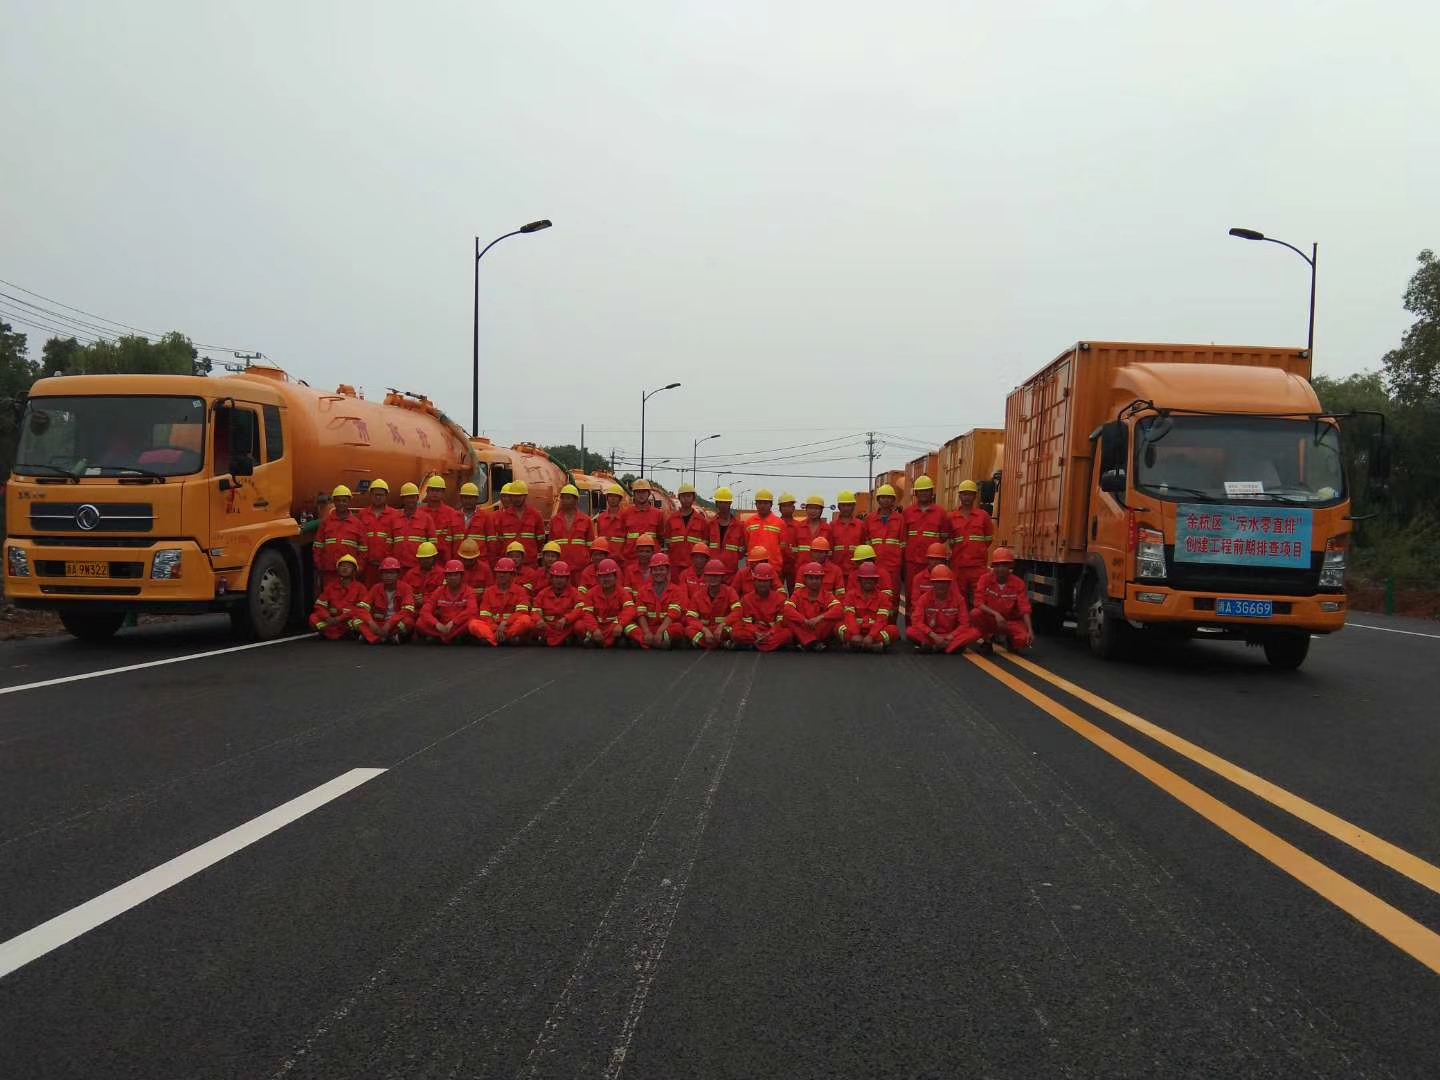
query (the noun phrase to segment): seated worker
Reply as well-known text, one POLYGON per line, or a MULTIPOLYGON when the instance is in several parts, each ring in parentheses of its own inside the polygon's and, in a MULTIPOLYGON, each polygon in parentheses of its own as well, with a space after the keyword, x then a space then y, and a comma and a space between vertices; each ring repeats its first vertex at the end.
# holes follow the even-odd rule
POLYGON ((417 615, 417 603, 413 588, 400 580, 401 566, 399 560, 390 555, 382 560, 379 569, 380 581, 370 590, 355 619, 355 627, 363 640, 370 644, 403 644, 413 631, 417 615))
POLYGON ((534 640, 549 647, 557 647, 578 640, 576 629, 584 614, 581 594, 572 586, 570 566, 561 558, 552 563, 549 569, 549 585, 541 589, 531 604, 531 613, 534 623, 531 633, 534 640))
POLYGON ((980 639, 980 634, 971 627, 962 594, 955 586, 953 570, 948 565, 934 568, 931 572, 930 587, 918 596, 914 612, 908 618, 907 637, 915 644, 917 651, 955 653, 980 639))
POLYGON ((683 635, 686 600, 678 585, 671 583, 669 557, 663 553, 657 553, 649 560, 650 580, 634 593, 637 612, 637 624, 645 644, 649 648, 669 649, 683 635))
POLYGON ((837 638, 848 650, 857 651, 882 652, 899 638, 899 629, 893 622, 892 601, 879 586, 881 569, 871 562, 862 566, 857 574, 858 588, 847 593, 845 618, 837 629, 837 638))
POLYGON ((656 537, 650 533, 643 533, 638 536, 630 546, 632 557, 626 566, 624 584, 633 591, 637 591, 650 581, 650 567, 658 547, 656 537))
POLYGON ((533 596, 536 590, 544 585, 538 567, 528 562, 528 549, 522 541, 516 540, 508 543, 506 549, 506 557, 510 558, 514 564, 515 582, 533 596))
POLYGON ((832 544, 828 537, 823 535, 815 535, 809 541, 811 560, 820 564, 824 572, 824 589, 838 598, 844 598, 846 591, 846 574, 844 569, 833 561, 832 554, 832 544))
POLYGON ((598 582, 584 593, 583 616, 576 628, 585 647, 611 648, 626 640, 642 648, 647 647, 637 624, 638 616, 631 591, 619 584, 620 567, 613 559, 605 558, 598 564, 596 578, 598 582))
POLYGON ((741 596, 741 608, 731 614, 731 639, 736 648, 753 648, 763 652, 775 651, 791 643, 793 638, 785 623, 785 594, 778 588, 779 572, 773 564, 762 559, 752 570, 753 590, 741 596))
POLYGON ((426 600, 417 623, 417 636, 449 645, 464 641, 469 636, 469 625, 479 612, 473 592, 464 582, 465 567, 459 559, 451 559, 444 565, 444 584, 433 592, 426 600))
POLYGON ((975 589, 975 605, 971 613, 971 624, 983 639, 979 651, 988 652, 993 649, 993 643, 998 640, 1013 652, 1029 649, 1034 640, 1031 607, 1025 582, 1013 573, 1015 557, 1011 549, 999 547, 991 555, 991 571, 980 579, 975 589))
POLYGON ((429 541, 422 541, 415 550, 416 564, 404 574, 402 580, 411 587, 422 605, 429 596, 444 583, 444 571, 438 563, 439 553, 437 545, 429 541))
MULTIPOLYGON (((705 585, 705 572, 711 557, 709 546, 701 541, 690 542, 689 564, 679 576, 678 583, 687 595, 705 585)), ((675 560, 672 555, 672 565, 675 560)))
MULTIPOLYGON (((738 594, 742 597, 754 591, 754 573, 760 565, 769 561, 769 553, 765 547, 758 545, 750 549, 747 560, 747 564, 734 575, 734 586, 738 594)), ((775 586, 781 593, 785 593, 783 584, 777 577, 775 586)))
POLYGON ((481 600, 479 613, 468 625, 471 635, 492 646, 521 642, 532 626, 530 615, 531 594, 517 580, 517 569, 514 560, 507 556, 498 560, 494 568, 496 583, 486 590, 481 600))
POLYGON ((493 574, 485 560, 481 557, 482 551, 481 546, 472 537, 466 537, 457 544, 457 554, 465 569, 464 582, 474 593, 478 602, 483 595, 485 589, 494 583, 493 574))
POLYGON ((359 615, 367 594, 365 588, 357 578, 358 562, 354 555, 344 554, 336 561, 334 572, 320 592, 309 620, 310 627, 324 638, 332 641, 351 635, 353 623, 359 615))
POLYGON ((803 650, 824 651, 835 635, 836 629, 844 614, 842 602, 824 589, 824 570, 819 563, 811 561, 799 568, 799 584, 795 594, 785 604, 786 622, 798 647, 803 650))
POLYGON ((606 537, 597 536, 590 546, 588 564, 583 567, 577 579, 577 587, 583 592, 590 590, 598 584, 599 566, 606 561, 614 561, 610 542, 606 537))
POLYGON ((879 564, 875 548, 866 542, 855 547, 851 560, 847 590, 857 587, 857 575, 860 568, 867 564, 875 565, 879 571, 879 586, 882 591, 887 593, 892 602, 896 600, 895 582, 889 571, 879 564))
POLYGON ((726 571, 723 561, 711 558, 705 568, 703 583, 689 593, 689 602, 686 614, 686 629, 689 641, 696 648, 711 650, 729 645, 731 616, 741 608, 740 600, 734 589, 725 583, 726 571))
MULTIPOLYGON (((913 605, 921 591, 929 587, 930 576, 936 566, 950 564, 950 552, 945 543, 936 542, 928 545, 926 553, 926 566, 915 573, 910 585, 908 603, 913 605)), ((957 574, 957 588, 960 581, 957 574)))

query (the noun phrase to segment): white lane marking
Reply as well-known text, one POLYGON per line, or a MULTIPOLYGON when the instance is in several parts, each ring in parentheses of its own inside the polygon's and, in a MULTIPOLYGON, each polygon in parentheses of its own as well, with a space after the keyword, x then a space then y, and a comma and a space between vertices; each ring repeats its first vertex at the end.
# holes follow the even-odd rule
POLYGON ((1347 621, 1346 626, 1351 627, 1374 630, 1399 634, 1409 636, 1415 636, 1434 639, 1440 639, 1440 634, 1435 634, 1411 631, 1404 630, 1357 623, 1347 621))
POLYGON ((76 682, 155 667, 276 645, 313 637, 313 632, 264 641, 251 643, 191 654, 72 675, 12 686, 0 687, 0 695, 76 682))
POLYGON ((274 832, 388 770, 381 768, 355 768, 193 849, 11 939, 0 944, 0 978, 97 927, 274 832))

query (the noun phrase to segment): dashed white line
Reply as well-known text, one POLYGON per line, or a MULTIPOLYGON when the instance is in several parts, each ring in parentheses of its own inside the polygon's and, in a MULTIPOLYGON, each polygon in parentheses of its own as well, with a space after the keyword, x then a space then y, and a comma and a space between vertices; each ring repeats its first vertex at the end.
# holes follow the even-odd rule
POLYGON ((1440 639, 1440 634, 1436 634, 1404 630, 1346 621, 1346 628, 1351 627, 1425 638, 1440 639))
POLYGON ((11 939, 0 944, 0 979, 7 975, 209 867, 385 772, 382 768, 356 768, 321 785, 193 849, 11 939))

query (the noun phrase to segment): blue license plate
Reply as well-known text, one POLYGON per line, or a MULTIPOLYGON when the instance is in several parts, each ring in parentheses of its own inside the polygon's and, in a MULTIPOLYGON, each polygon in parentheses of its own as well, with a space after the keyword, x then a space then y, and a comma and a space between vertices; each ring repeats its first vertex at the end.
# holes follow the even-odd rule
POLYGON ((1274 613, 1274 601, 1228 598, 1216 599, 1216 614, 1222 616, 1252 618, 1272 618, 1274 613))

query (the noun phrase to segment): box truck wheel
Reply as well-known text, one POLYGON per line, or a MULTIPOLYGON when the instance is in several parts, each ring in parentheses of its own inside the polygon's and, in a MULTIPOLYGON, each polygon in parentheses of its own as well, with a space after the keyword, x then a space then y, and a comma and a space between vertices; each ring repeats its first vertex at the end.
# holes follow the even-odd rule
POLYGON ((1102 659, 1113 660, 1121 658, 1127 650, 1130 643, 1130 628, 1120 615, 1113 610, 1098 581, 1092 578, 1085 587, 1077 620, 1077 627, 1081 637, 1087 640, 1093 653, 1102 659))
POLYGON ((1281 670, 1296 670, 1301 667, 1307 657, 1310 644, 1310 635, 1306 633, 1285 633, 1269 636, 1264 640, 1263 645, 1266 657, 1271 666, 1281 670))
POLYGON ((91 642, 105 641, 112 637, 124 623, 125 617, 124 613, 62 612, 59 617, 62 624, 71 635, 82 641, 91 642))
POLYGON ((291 599, 293 586, 290 570, 282 554, 272 548, 260 551, 250 573, 246 597, 242 606, 232 612, 232 627, 238 636, 255 640, 266 640, 279 636, 287 627, 291 613, 291 599))

